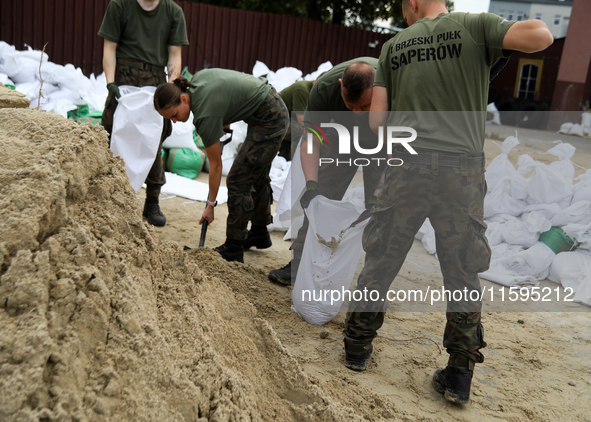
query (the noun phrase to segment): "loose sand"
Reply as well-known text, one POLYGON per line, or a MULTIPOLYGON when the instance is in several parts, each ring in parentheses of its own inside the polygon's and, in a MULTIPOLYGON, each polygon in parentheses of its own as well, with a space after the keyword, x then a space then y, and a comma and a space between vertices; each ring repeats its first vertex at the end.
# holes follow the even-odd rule
MULTIPOLYGON (((450 404, 429 385, 434 370, 445 365, 446 356, 432 340, 440 345, 444 321, 443 313, 389 313, 375 345, 375 354, 366 373, 358 373, 345 369, 342 343, 343 315, 322 327, 309 325, 291 310, 291 289, 268 281, 267 272, 289 262, 289 243, 282 241, 283 233, 273 232, 273 248, 246 252, 245 264, 227 263, 209 248, 224 242, 226 205, 216 208, 216 220, 209 228, 205 248, 198 248, 200 229, 197 222, 204 205, 180 198, 160 200, 169 224, 162 228, 152 228, 140 217, 145 192, 134 193, 127 181, 122 161, 109 153, 106 132, 87 124, 79 125, 57 116, 28 109, 1 109, 0 114, 0 400, 0 421, 345 421, 350 420, 493 421, 590 420, 591 374, 591 315, 588 307, 574 306, 575 313, 486 313, 483 318, 486 331, 486 361, 476 368, 471 403, 465 406, 450 404)), ((400 276, 405 281, 419 283, 440 280, 437 261, 416 242, 400 276)), ((501 150, 490 143, 490 159, 501 150)), ((580 155, 581 165, 587 165, 589 156, 580 155)))

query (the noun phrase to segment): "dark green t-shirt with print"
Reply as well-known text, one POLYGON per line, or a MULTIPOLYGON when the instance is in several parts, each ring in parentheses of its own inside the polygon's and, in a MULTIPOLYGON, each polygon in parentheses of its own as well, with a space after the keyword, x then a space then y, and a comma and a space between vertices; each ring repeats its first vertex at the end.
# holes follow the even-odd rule
POLYGON ((247 120, 253 115, 265 99, 270 90, 270 86, 266 79, 227 69, 204 69, 194 74, 190 82, 189 93, 196 131, 203 140, 205 147, 210 147, 224 135, 223 126, 242 120, 247 120))
POLYGON ((423 18, 399 33, 382 47, 374 86, 386 87, 388 96, 388 109, 392 112, 388 121, 388 126, 409 126, 417 130, 418 138, 411 144, 413 148, 456 153, 474 153, 483 151, 485 116, 488 94, 490 67, 497 59, 508 56, 511 52, 502 49, 504 36, 513 23, 489 13, 475 14, 459 13, 443 13, 432 19, 423 18))
POLYGON ((116 57, 132 61, 145 63, 158 66, 166 66, 168 59, 168 46, 181 46, 189 44, 187 36, 184 14, 181 8, 173 0, 161 0, 154 10, 146 11, 139 5, 137 0, 110 0, 101 26, 98 35, 110 41, 117 43, 116 57))

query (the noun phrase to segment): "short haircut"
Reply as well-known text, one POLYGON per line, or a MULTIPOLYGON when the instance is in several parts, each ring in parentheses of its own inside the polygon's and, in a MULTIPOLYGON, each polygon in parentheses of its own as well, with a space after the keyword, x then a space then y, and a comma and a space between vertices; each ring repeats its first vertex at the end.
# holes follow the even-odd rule
POLYGON ((359 100, 367 89, 373 87, 376 72, 372 65, 364 61, 358 61, 349 65, 348 65, 343 73, 342 80, 342 86, 344 89, 345 101, 354 102, 359 100))

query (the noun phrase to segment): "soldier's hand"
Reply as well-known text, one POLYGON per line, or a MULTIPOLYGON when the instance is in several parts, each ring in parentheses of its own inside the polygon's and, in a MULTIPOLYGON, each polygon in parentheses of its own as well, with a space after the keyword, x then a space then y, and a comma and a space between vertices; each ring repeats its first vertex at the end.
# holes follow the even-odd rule
POLYGON ((110 95, 111 95, 118 99, 119 98, 121 97, 120 90, 119 92, 119 87, 113 82, 108 84, 107 83, 107 88, 110 95))
POLYGON ((312 199, 317 196, 319 195, 319 193, 317 189, 310 189, 312 190, 307 190, 302 196, 300 200, 300 203, 303 209, 306 209, 309 205, 312 199))

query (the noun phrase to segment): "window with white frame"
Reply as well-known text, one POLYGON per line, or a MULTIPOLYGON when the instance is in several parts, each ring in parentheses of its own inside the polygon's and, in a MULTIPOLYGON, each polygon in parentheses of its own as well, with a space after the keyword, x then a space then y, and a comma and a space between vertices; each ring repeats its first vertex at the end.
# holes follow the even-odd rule
POLYGON ((523 13, 517 13, 516 17, 516 21, 522 21, 523 19, 523 15, 524 17, 523 13))
POLYGON ((561 17, 560 15, 555 15, 553 23, 554 26, 558 26, 560 25, 560 21, 561 17))
POLYGON ((513 20, 514 14, 514 12, 508 12, 507 19, 508 20, 510 21, 513 20))
POLYGON ((535 18, 537 20, 541 20, 542 18, 542 14, 540 13, 536 13, 535 18))

